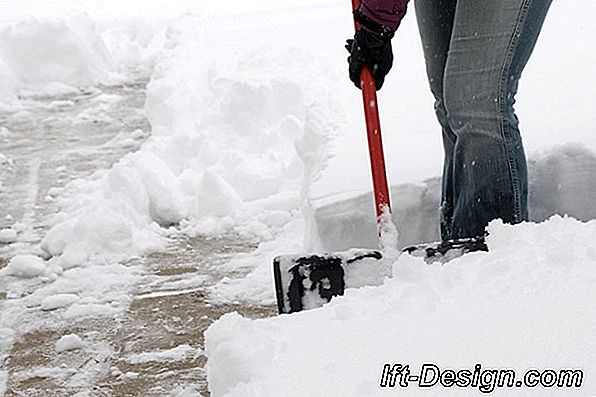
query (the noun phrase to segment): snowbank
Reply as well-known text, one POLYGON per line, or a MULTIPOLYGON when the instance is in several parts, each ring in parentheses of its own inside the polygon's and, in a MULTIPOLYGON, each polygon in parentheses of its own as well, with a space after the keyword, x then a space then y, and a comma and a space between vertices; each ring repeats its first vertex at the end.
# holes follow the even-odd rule
MULTIPOLYGON (((389 396, 400 392, 399 388, 379 388, 384 363, 409 365, 413 374, 418 374, 423 363, 433 363, 442 369, 473 368, 478 362, 485 368, 512 368, 520 376, 530 368, 547 369, 580 368, 585 372, 582 390, 564 389, 565 395, 592 395, 596 393, 596 312, 593 305, 596 300, 596 221, 582 223, 573 219, 556 216, 543 223, 508 226, 496 221, 490 225, 489 252, 470 254, 443 265, 427 265, 420 259, 404 255, 394 264, 393 275, 383 286, 353 290, 320 309, 267 319, 247 320, 235 313, 226 315, 210 327, 206 333, 207 372, 211 394, 215 397, 334 395, 339 396, 389 396)), ((469 395, 478 393, 478 388, 445 388, 438 386, 424 390, 411 383, 406 395, 469 395)), ((562 394, 562 390, 538 387, 496 390, 495 395, 549 396, 562 394)), ((490 373, 484 382, 490 386, 490 373)))
POLYGON ((0 32, 0 56, 4 62, 0 66, 0 76, 7 77, 9 94, 14 94, 17 89, 41 91, 51 83, 61 83, 71 85, 88 85, 108 80, 114 68, 111 58, 98 32, 94 22, 85 14, 78 13, 67 17, 32 17, 4 26, 0 32))
POLYGON ((233 233, 266 241, 271 240, 292 222, 303 222, 308 191, 328 158, 328 141, 334 132, 339 114, 335 111, 331 85, 325 83, 325 73, 314 73, 320 69, 310 55, 298 49, 250 47, 238 52, 222 52, 210 44, 218 32, 211 26, 202 26, 200 18, 189 16, 181 19, 168 30, 168 41, 148 88, 147 111, 152 127, 152 136, 138 152, 126 156, 108 172, 98 173, 92 181, 78 181, 70 185, 61 203, 63 210, 54 220, 55 225, 43 240, 43 249, 65 269, 79 265, 88 260, 114 259, 159 248, 161 239, 171 225, 179 225, 188 233, 220 234, 233 233))
MULTIPOLYGON (((596 194, 596 152, 580 144, 566 144, 532 155, 529 160, 530 194, 530 220, 539 222, 549 218, 554 214, 568 215, 585 222, 596 218, 596 207, 593 202, 593 198, 596 194)), ((322 250, 333 251, 343 251, 352 247, 374 248, 378 246, 372 193, 368 193, 347 199, 335 197, 315 201, 315 223, 322 250)), ((400 247, 427 241, 437 241, 439 237, 440 178, 436 177, 417 184, 403 184, 392 186, 393 219, 400 232, 400 247)))

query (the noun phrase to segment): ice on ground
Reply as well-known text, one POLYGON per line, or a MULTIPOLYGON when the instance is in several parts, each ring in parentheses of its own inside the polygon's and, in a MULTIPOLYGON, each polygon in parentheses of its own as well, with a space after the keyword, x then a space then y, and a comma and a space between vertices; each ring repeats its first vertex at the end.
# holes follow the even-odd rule
POLYGON ((126 362, 133 364, 142 364, 150 362, 167 362, 184 360, 196 357, 202 352, 198 349, 185 344, 184 344, 171 349, 152 352, 145 352, 137 354, 131 354, 126 358, 126 362))
MULTIPOLYGON (((307 395, 386 396, 399 391, 378 387, 384 363, 408 363, 414 375, 426 361, 435 363, 441 368, 471 368, 478 362, 486 368, 513 368, 520 374, 531 368, 583 368, 585 375, 582 390, 564 390, 571 395, 591 395, 596 393, 596 314, 593 303, 596 299, 596 220, 586 223, 556 216, 541 224, 528 223, 512 226, 496 221, 490 225, 489 252, 472 253, 445 264, 427 265, 420 259, 403 254, 393 267, 393 277, 382 286, 348 290, 345 296, 333 299, 331 303, 319 309, 261 320, 248 320, 237 314, 227 314, 211 326, 206 333, 207 372, 211 394, 215 397, 282 395, 290 397, 307 395)), ((474 390, 436 387, 427 391, 412 385, 407 389, 408 395, 470 395, 474 390)), ((530 389, 497 391, 507 395, 542 396, 561 395, 561 389, 530 389)))
POLYGON ((17 233, 14 229, 10 228, 11 229, 1 229, 0 232, 0 243, 4 243, 4 244, 8 243, 12 243, 16 241, 17 241, 18 234, 17 233))
POLYGON ((11 276, 21 278, 34 278, 45 274, 47 269, 47 264, 40 257, 33 255, 17 255, 11 259, 6 267, 0 271, 0 276, 11 276))
POLYGON ((74 334, 70 334, 62 337, 58 340, 56 344, 55 349, 57 353, 81 349, 84 345, 84 343, 78 335, 74 334))

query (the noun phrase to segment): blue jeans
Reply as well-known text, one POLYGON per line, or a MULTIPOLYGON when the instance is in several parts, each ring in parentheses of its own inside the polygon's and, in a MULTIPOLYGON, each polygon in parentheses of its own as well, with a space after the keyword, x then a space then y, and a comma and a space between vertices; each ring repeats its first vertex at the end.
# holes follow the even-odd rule
POLYGON ((513 106, 521 74, 533 50, 552 0, 415 0, 416 13, 424 50, 428 77, 432 93, 436 99, 435 110, 442 128, 445 155, 444 160, 441 207, 441 235, 443 240, 482 236, 489 221, 499 218, 508 223, 518 223, 528 219, 528 182, 526 158, 513 106))

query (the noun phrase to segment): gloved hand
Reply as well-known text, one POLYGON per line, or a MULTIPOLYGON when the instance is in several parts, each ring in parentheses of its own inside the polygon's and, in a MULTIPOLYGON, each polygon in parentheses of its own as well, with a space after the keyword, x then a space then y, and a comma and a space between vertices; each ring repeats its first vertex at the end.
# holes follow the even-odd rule
POLYGON ((360 76, 362 68, 365 64, 369 65, 376 83, 377 91, 381 88, 384 82, 385 77, 392 67, 393 63, 393 54, 391 44, 391 37, 381 35, 362 28, 355 33, 354 39, 347 39, 345 48, 351 54, 348 58, 350 80, 360 89, 360 76))

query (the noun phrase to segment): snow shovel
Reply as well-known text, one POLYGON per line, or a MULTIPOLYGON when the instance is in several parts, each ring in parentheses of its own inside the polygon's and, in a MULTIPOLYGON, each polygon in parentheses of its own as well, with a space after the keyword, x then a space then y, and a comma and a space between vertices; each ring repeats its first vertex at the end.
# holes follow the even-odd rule
MULTIPOLYGON (((371 165, 380 250, 354 249, 340 253, 329 253, 302 255, 284 255, 274 258, 274 278, 277 302, 279 313, 291 313, 319 307, 328 302, 335 296, 343 295, 346 288, 355 288, 367 285, 379 284, 387 273, 387 265, 382 252, 391 257, 397 253, 397 231, 392 222, 381 134, 375 81, 369 67, 365 66, 361 73, 361 85, 371 165)), ((353 11, 360 5, 361 0, 352 0, 353 11)), ((356 30, 360 29, 358 22, 354 21, 356 30)))

